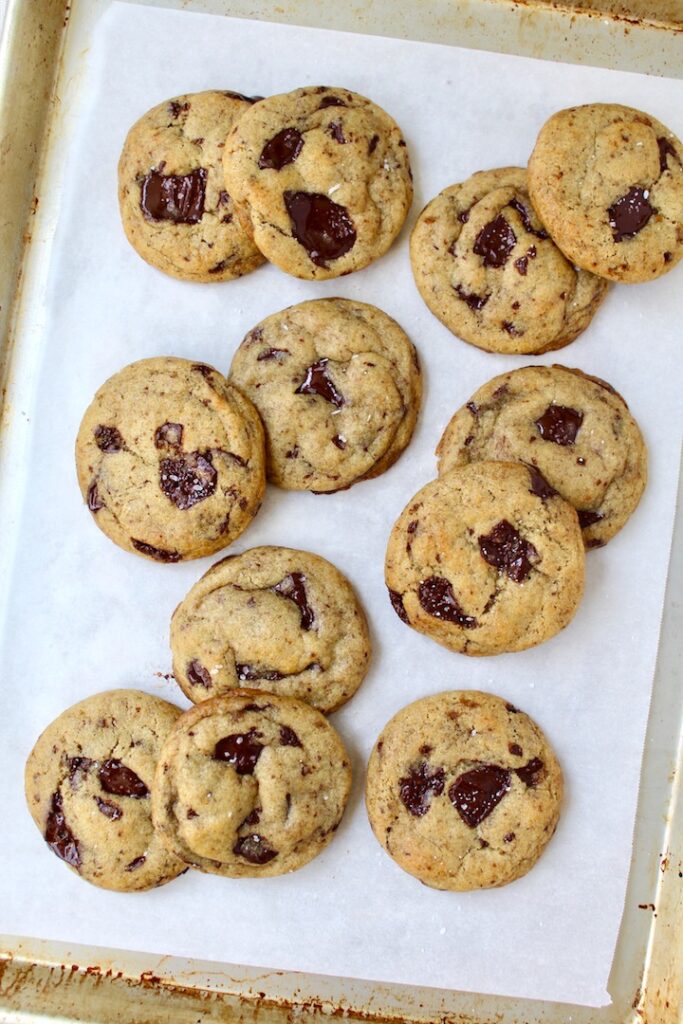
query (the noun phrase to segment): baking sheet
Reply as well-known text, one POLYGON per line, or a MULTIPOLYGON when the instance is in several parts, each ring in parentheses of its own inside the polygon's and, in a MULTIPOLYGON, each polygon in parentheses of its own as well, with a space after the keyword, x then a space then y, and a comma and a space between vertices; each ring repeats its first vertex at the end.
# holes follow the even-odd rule
POLYGON ((31 420, 25 448, 18 446, 3 485, 6 529, 3 543, 16 549, 5 630, 6 734, 0 790, 15 844, 0 884, 4 932, 279 968, 600 1005, 608 1001, 606 985, 624 897, 638 779, 671 536, 680 445, 681 404, 672 367, 683 303, 678 271, 651 285, 614 289, 588 332, 568 349, 537 361, 561 361, 605 377, 625 394, 646 435, 651 455, 651 481, 638 513, 608 548, 590 554, 585 601, 566 633, 532 652, 475 661, 449 653, 401 625, 388 604, 381 576, 389 527, 415 489, 435 474, 433 448, 452 411, 489 377, 532 359, 490 356, 455 340, 424 308, 411 280, 405 231, 388 257, 357 275, 325 283, 298 282, 269 266, 237 282, 203 287, 172 281, 143 264, 124 241, 116 206, 116 161, 127 127, 148 107, 172 94, 215 86, 268 94, 325 79, 366 93, 388 109, 402 125, 411 150, 417 188, 412 217, 440 189, 480 168, 525 162, 539 126, 553 110, 571 103, 618 100, 648 109, 680 134, 681 83, 413 43, 319 32, 115 4, 102 19, 89 55, 68 176, 36 344, 19 365, 36 371, 18 415, 31 420), (425 412, 410 450, 387 475, 332 497, 270 491, 258 519, 234 548, 275 542, 310 548, 333 560, 355 582, 371 619, 375 649, 372 671, 353 702, 333 718, 353 754, 356 782, 349 811, 335 841, 321 857, 292 877, 254 882, 222 880, 192 872, 156 893, 122 896, 89 888, 46 853, 22 803, 22 762, 39 731, 69 703, 106 687, 134 685, 184 704, 172 681, 166 635, 170 612, 211 560, 161 568, 119 551, 89 522, 74 479, 72 445, 83 410, 103 379, 133 359, 165 353, 203 359, 226 370, 238 341, 257 320, 291 302, 335 293, 378 304, 402 323, 420 349, 426 379, 425 412), (567 775, 568 798, 558 834, 531 875, 502 890, 461 895, 432 892, 402 873, 374 842, 362 806, 363 763, 380 728, 397 709, 418 696, 453 687, 492 689, 535 716, 554 743, 567 775))

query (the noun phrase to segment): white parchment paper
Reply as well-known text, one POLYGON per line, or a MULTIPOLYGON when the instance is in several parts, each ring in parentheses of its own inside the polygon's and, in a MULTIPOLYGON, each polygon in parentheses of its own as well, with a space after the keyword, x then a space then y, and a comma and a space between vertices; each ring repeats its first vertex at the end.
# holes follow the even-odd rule
POLYGON ((672 531, 681 429, 679 358, 683 296, 681 268, 649 285, 614 288, 590 328, 571 347, 538 361, 559 361, 609 379, 627 399, 649 444, 651 478, 640 508, 616 540, 588 556, 586 597, 567 631, 539 648, 490 660, 453 655, 401 624, 390 607, 383 582, 383 556, 390 526, 414 491, 436 473, 433 449, 450 415, 489 377, 534 359, 487 355, 454 338, 425 309, 411 280, 407 233, 422 205, 441 189, 481 168, 525 163, 543 120, 560 107, 591 101, 620 101, 650 111, 680 135, 683 83, 436 46, 114 4, 96 27, 50 268, 34 388, 21 411, 33 423, 29 451, 13 468, 6 494, 15 502, 4 543, 16 540, 2 673, 6 694, 0 801, 14 844, 0 874, 1 925, 6 932, 252 965, 599 1005, 609 1002, 606 986, 625 895, 641 759, 672 531), (134 359, 162 354, 202 359, 226 371, 240 338, 263 316, 297 300, 337 294, 377 304, 404 325, 419 349, 426 380, 424 411, 413 444, 390 473, 335 496, 288 494, 270 488, 261 514, 234 548, 269 543, 306 547, 333 560, 355 584, 371 619, 374 648, 373 666, 360 692, 333 720, 352 752, 356 783, 344 822, 331 846, 303 871, 285 878, 233 881, 193 872, 147 895, 116 895, 87 886, 46 850, 23 804, 23 760, 42 728, 69 704, 105 688, 132 685, 186 704, 171 679, 167 634, 170 613, 211 560, 163 567, 122 552, 97 531, 81 501, 73 465, 73 443, 83 411, 103 380, 134 359), (172 95, 213 87, 268 94, 322 81, 366 93, 392 113, 405 131, 415 171, 416 197, 409 223, 392 251, 376 265, 350 277, 323 283, 299 282, 268 266, 236 282, 200 286, 171 280, 143 263, 125 241, 116 204, 116 162, 127 129, 147 108, 172 95), (567 799, 557 836, 530 875, 506 888, 460 895, 431 891, 400 870, 375 843, 361 800, 365 762, 378 731, 399 708, 419 696, 458 687, 491 689, 535 716, 553 742, 566 771, 567 799))

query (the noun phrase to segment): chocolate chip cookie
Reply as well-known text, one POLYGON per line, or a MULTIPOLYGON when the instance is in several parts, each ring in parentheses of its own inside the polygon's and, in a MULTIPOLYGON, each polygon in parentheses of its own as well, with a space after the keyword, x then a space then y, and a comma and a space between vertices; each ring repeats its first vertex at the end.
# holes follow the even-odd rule
POLYGON ((150 795, 155 769, 163 743, 181 713, 180 709, 158 698, 133 690, 114 690, 91 696, 63 712, 40 736, 28 758, 25 771, 25 789, 28 808, 48 847, 82 878, 98 886, 119 891, 138 891, 155 887, 173 879, 186 869, 186 864, 168 852, 153 830, 150 795))
POLYGON ((496 696, 476 691, 452 691, 424 698, 402 709, 384 728, 373 750, 368 767, 366 798, 369 819, 377 839, 400 867, 435 889, 462 891, 501 886, 526 874, 539 858, 557 827, 563 791, 563 776, 556 757, 541 730, 525 713, 496 696))
POLYGON ((171 644, 175 677, 185 694, 196 703, 244 686, 300 699, 325 712, 331 712, 351 698, 365 676, 371 651, 366 618, 347 579, 331 564, 315 554, 281 547, 259 547, 219 561, 196 583, 174 613, 171 624, 171 644))
POLYGON ((286 489, 329 492, 343 489, 358 481, 378 476, 394 463, 411 439, 420 406, 422 382, 416 350, 398 324, 375 306, 338 298, 307 301, 271 315, 249 332, 233 357, 229 378, 256 405, 266 428, 267 479, 286 489))
POLYGON ((539 477, 538 471, 514 462, 478 462, 454 469, 426 485, 410 501, 391 531, 386 554, 385 578, 393 608, 402 621, 454 651, 477 656, 519 651, 544 642, 565 627, 574 615, 583 591, 585 551, 576 511, 539 477))
POLYGON ((432 313, 458 337, 484 350, 502 353, 539 353, 563 347, 576 338, 588 325, 606 293, 608 283, 593 275, 577 269, 564 257, 533 210, 527 190, 526 171, 513 167, 480 172, 461 183, 448 187, 425 207, 414 227, 410 243, 411 265, 419 292, 432 313))
POLYGON ((129 130, 119 162, 119 204, 124 229, 129 242, 148 263, 170 275, 186 280, 208 282, 229 280, 247 273, 265 261, 241 224, 223 180, 222 157, 226 136, 254 100, 234 92, 207 91, 176 97, 151 109, 129 130))
POLYGON ((533 203, 547 230, 568 258, 584 269, 614 281, 639 282, 650 280, 670 271, 683 255, 683 146, 673 133, 651 115, 617 104, 590 104, 563 110, 550 117, 541 130, 528 165, 529 191, 533 203))
POLYGON ((306 279, 327 279, 361 269, 384 254, 400 231, 412 200, 412 179, 406 145, 398 126, 388 114, 368 99, 342 88, 304 87, 289 93, 270 97, 253 106, 240 119, 228 137, 223 155, 226 190, 235 198, 262 254, 289 274, 306 279))
POLYGON ((159 562, 171 563, 207 555, 227 546, 249 525, 260 505, 265 485, 263 428, 251 402, 209 365, 171 357, 160 357, 138 361, 117 373, 101 387, 83 417, 76 444, 77 471, 82 494, 97 525, 121 547, 159 562))
POLYGON ((639 502, 647 480, 647 455, 642 435, 623 398, 604 380, 561 366, 522 368, 496 377, 478 390, 450 421, 437 447, 440 474, 470 463, 486 460, 518 461, 539 472, 536 487, 547 494, 555 490, 577 510, 586 548, 602 546, 625 524, 639 502))
POLYGON ((346 751, 336 731, 319 711, 295 699, 249 690, 237 690, 198 704, 181 718, 165 744, 157 769, 153 797, 153 818, 162 839, 172 853, 200 870, 229 877, 266 877, 297 870, 320 853, 330 841, 341 820, 350 790, 351 771, 346 751))

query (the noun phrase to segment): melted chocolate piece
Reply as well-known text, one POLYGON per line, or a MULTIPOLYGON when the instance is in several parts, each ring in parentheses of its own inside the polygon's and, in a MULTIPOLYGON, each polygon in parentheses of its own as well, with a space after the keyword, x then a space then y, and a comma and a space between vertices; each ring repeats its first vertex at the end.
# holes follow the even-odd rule
POLYGON ((99 495, 97 488, 97 485, 94 481, 90 486, 87 493, 87 504, 90 511, 95 513, 106 506, 99 495))
POLYGON ((170 563, 174 563, 181 560, 181 556, 179 552, 160 549, 131 537, 131 542, 134 548, 140 552, 158 561, 170 563))
POLYGON ((510 753, 516 756, 523 756, 523 750, 519 744, 515 743, 510 743, 508 748, 510 753))
POLYGON ((544 763, 538 758, 534 758, 525 765, 519 768, 515 769, 516 774, 527 787, 534 788, 539 781, 537 777, 544 767, 544 763))
POLYGON ((403 599, 402 595, 388 587, 388 591, 391 603, 394 610, 398 616, 405 624, 409 624, 409 620, 403 603, 403 599))
POLYGON ((78 869, 81 864, 80 848, 78 842, 66 822, 64 814, 61 794, 57 791, 52 795, 51 802, 46 824, 45 841, 55 854, 71 866, 78 869))
POLYGON ((512 336, 521 336, 524 332, 517 328, 514 324, 509 321, 502 321, 501 326, 506 332, 512 336))
POLYGON ((143 854, 130 862, 124 869, 129 872, 136 870, 143 865, 146 861, 146 856, 143 854))
POLYGON ((676 160, 680 165, 681 161, 674 146, 671 141, 663 137, 658 137, 657 142, 659 151, 660 167, 660 172, 663 173, 668 169, 667 157, 670 156, 676 160))
POLYGON ((345 438, 341 435, 335 435, 332 439, 332 443, 341 450, 345 450, 347 446, 347 442, 345 438))
POLYGON ((295 391, 295 394, 318 395, 339 409, 345 404, 345 400, 328 374, 327 367, 329 362, 328 358, 322 358, 307 368, 305 379, 295 391))
POLYGON ((107 759, 99 768, 98 777, 103 790, 108 793, 119 796, 127 796, 136 799, 146 798, 149 794, 148 788, 138 775, 119 760, 115 759, 107 759))
POLYGON ((178 449, 182 447, 183 430, 183 426, 177 423, 167 422, 156 429, 154 437, 155 445, 158 448, 168 447, 178 449))
POLYGON ((370 139, 368 145, 368 155, 371 155, 375 150, 379 141, 379 136, 375 133, 370 139))
POLYGON ((123 813, 120 807, 110 802, 103 800, 98 797, 94 797, 98 808, 101 813, 111 820, 117 820, 121 817, 123 813))
POLYGON ((208 274, 216 274, 222 272, 228 265, 229 260, 223 260, 208 269, 208 274))
POLYGON ((112 453, 121 450, 124 446, 124 442, 122 436, 117 428, 103 425, 100 425, 95 428, 94 434, 97 446, 102 451, 106 453, 112 453))
POLYGON ((207 171, 203 168, 198 168, 186 175, 164 175, 154 170, 150 171, 142 181, 140 205, 146 219, 154 221, 169 221, 179 224, 198 224, 204 215, 204 208, 207 171))
POLYGON ((213 684, 209 671, 196 658, 188 663, 186 670, 187 677, 190 684, 195 686, 199 685, 207 689, 211 689, 213 684))
POLYGON ((278 852, 270 846, 264 837, 255 833, 238 839, 233 847, 233 853, 241 857, 250 863, 258 865, 264 865, 276 857, 278 852))
POLYGON ((315 614, 313 609, 309 604, 305 585, 306 581, 306 575, 297 571, 286 576, 278 584, 271 588, 275 593, 294 602, 300 610, 301 628, 307 631, 311 629, 315 622, 315 614))
POLYGON ((535 495, 544 500, 557 496, 558 492, 549 483, 537 468, 530 465, 526 465, 530 476, 530 493, 535 495))
POLYGON ((270 139, 264 146, 258 161, 259 169, 272 169, 278 171, 295 160, 298 156, 304 144, 303 135, 295 128, 289 127, 283 129, 270 139))
POLYGON ((538 553, 533 544, 524 540, 516 529, 507 520, 501 520, 491 531, 489 535, 482 535, 478 539, 481 554, 485 561, 499 570, 504 572, 513 582, 521 583, 528 578, 534 563, 540 560, 538 553))
POLYGON ((529 233, 534 235, 540 239, 547 239, 550 235, 543 229, 536 230, 532 225, 529 212, 525 206, 518 199, 513 198, 507 205, 516 210, 519 215, 525 229, 529 233))
POLYGON ((295 731, 289 726, 284 725, 280 727, 280 741, 281 745, 303 748, 302 745, 295 731))
POLYGON ((633 237, 643 229, 656 211, 651 205, 648 198, 650 191, 634 186, 623 196, 616 200, 614 204, 608 208, 609 225, 611 226, 614 241, 620 242, 624 239, 633 237))
POLYGON ((217 741, 214 752, 214 760, 225 761, 234 766, 238 775, 252 775, 264 746, 254 738, 263 734, 252 728, 246 734, 232 734, 217 741))
POLYGON ((532 245, 527 251, 525 255, 514 261, 514 266, 523 277, 527 274, 528 260, 536 258, 537 252, 536 247, 532 245))
POLYGON ((211 453, 195 451, 183 454, 175 458, 161 459, 160 464, 160 489, 179 510, 186 510, 209 497, 215 492, 217 483, 217 472, 213 466, 211 453))
POLYGON ((583 420, 583 413, 569 407, 551 404, 542 415, 534 422, 542 439, 563 446, 569 446, 573 445, 583 420))
POLYGON ((496 268, 500 268, 505 265, 516 242, 516 236, 509 223, 501 214, 484 226, 478 234, 473 245, 473 251, 482 257, 484 266, 496 268))
POLYGON ((469 208, 465 210, 458 213, 457 218, 462 224, 468 223, 470 214, 470 210, 469 208))
POLYGON ((323 98, 320 103, 318 109, 324 109, 333 106, 345 107, 348 105, 336 96, 330 95, 323 98))
POLYGON ((578 516, 579 524, 582 529, 590 526, 600 521, 604 518, 604 514, 593 510, 578 510, 578 516))
POLYGON ((260 810, 255 807, 243 821, 239 827, 240 830, 244 827, 253 827, 260 822, 260 810))
POLYGON ((513 832, 508 832, 503 838, 504 843, 508 843, 512 842, 515 838, 515 833, 513 832))
POLYGON ((489 816, 510 789, 510 771, 496 765, 481 764, 459 776, 449 788, 448 795, 453 805, 461 818, 468 827, 475 828, 489 816))
POLYGON ((256 681, 260 680, 273 681, 278 681, 285 677, 276 670, 266 669, 258 669, 251 665, 247 664, 236 664, 235 667, 239 681, 256 681))
POLYGON ((84 757, 73 757, 68 760, 69 770, 69 782, 74 789, 80 783, 80 773, 86 773, 92 766, 94 762, 90 758, 84 757))
POLYGON ((223 95, 231 98, 245 101, 251 104, 253 104, 263 99, 263 96, 247 96, 240 93, 229 90, 223 90, 223 95))
POLYGON ((327 131, 336 142, 343 145, 348 142, 344 134, 341 122, 331 122, 328 126, 327 131))
POLYGON ((275 360, 279 363, 283 361, 290 354, 289 350, 273 348, 267 348, 257 356, 257 361, 275 360))
POLYGON ((486 304, 490 296, 480 296, 474 293, 467 293, 461 285, 457 285, 454 289, 459 298, 467 304, 472 309, 477 311, 482 309, 486 304))
POLYGON ((187 113, 190 108, 190 104, 186 102, 182 104, 175 100, 170 102, 168 106, 169 112, 172 118, 177 119, 181 113, 187 113))
POLYGON ((349 251, 355 243, 356 239, 355 227, 345 207, 335 203, 324 194, 286 191, 283 196, 284 202, 292 224, 293 237, 305 248, 314 264, 326 268, 328 261, 338 259, 349 251))
POLYGON ((443 768, 437 768, 431 771, 427 762, 423 761, 409 769, 408 776, 399 780, 399 789, 401 801, 412 816, 419 817, 425 815, 429 809, 432 795, 437 796, 443 792, 445 781, 445 772, 443 768))
POLYGON ((466 403, 466 407, 471 413, 475 417, 478 413, 478 408, 474 402, 470 401, 466 403))
POLYGON ((213 375, 215 371, 214 368, 206 364, 200 363, 192 364, 192 370, 193 370, 201 374, 210 385, 212 383, 213 375))
POLYGON ((431 576, 419 584, 418 597, 422 608, 430 615, 440 620, 450 622, 465 628, 475 628, 479 625, 474 617, 465 615, 456 599, 450 582, 443 577, 431 576))

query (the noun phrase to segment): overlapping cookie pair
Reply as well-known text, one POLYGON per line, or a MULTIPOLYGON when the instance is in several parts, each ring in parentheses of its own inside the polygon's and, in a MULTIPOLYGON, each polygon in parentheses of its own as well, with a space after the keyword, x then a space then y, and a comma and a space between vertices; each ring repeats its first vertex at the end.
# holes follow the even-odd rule
POLYGON ((395 121, 375 103, 349 90, 322 86, 302 88, 265 99, 227 91, 210 91, 180 96, 150 109, 131 129, 126 139, 119 165, 119 201, 124 228, 129 241, 147 262, 178 278, 205 282, 227 280, 240 276, 269 260, 288 273, 304 279, 327 279, 359 270, 384 254, 400 231, 412 200, 412 180, 406 144, 395 121))

